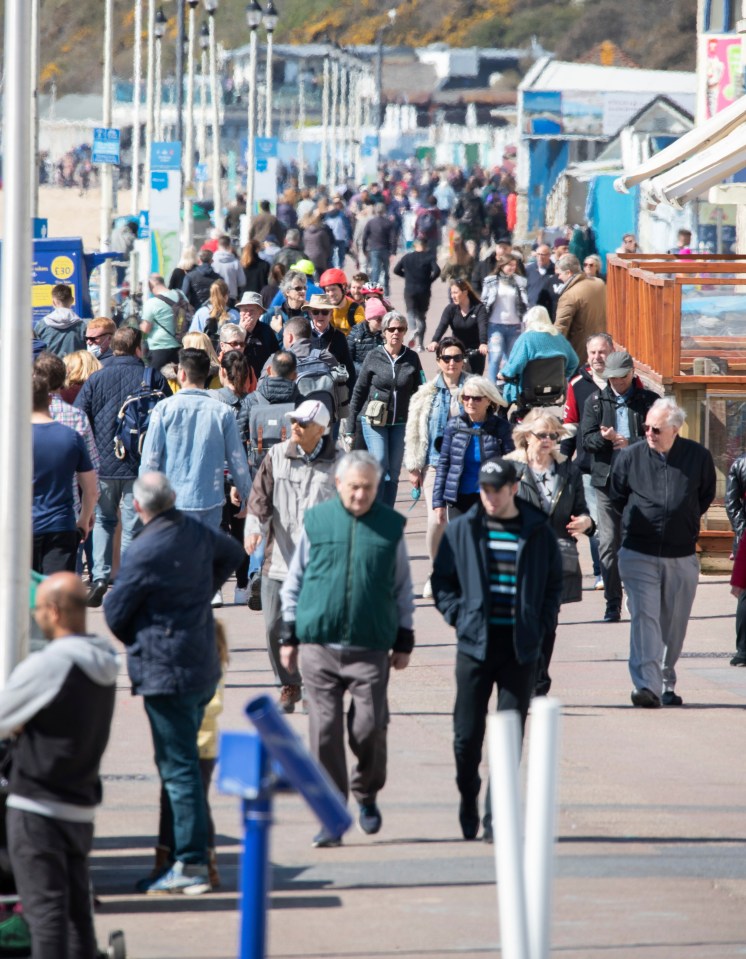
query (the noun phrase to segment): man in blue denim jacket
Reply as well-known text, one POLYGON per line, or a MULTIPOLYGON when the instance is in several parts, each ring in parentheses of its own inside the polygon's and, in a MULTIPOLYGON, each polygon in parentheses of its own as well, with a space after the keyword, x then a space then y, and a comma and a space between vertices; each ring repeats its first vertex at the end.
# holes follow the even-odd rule
POLYGON ((229 406, 222 403, 205 387, 210 371, 210 359, 206 352, 196 349, 182 349, 179 354, 178 381, 181 388, 178 393, 154 407, 145 441, 139 475, 158 470, 167 475, 176 495, 176 505, 179 510, 217 529, 220 525, 225 496, 224 478, 226 467, 232 476, 235 485, 231 490, 231 499, 237 507, 246 503, 251 485, 247 457, 241 442, 235 418, 229 406))

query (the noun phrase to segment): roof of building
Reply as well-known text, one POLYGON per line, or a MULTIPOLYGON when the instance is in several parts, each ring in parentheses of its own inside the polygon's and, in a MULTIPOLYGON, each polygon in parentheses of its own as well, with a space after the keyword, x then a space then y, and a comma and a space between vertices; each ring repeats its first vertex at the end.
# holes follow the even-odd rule
POLYGON ((612 66, 602 66, 598 64, 557 61, 545 56, 533 65, 519 85, 519 90, 546 91, 633 92, 643 93, 653 91, 664 94, 696 94, 696 76, 695 72, 651 70, 612 66))

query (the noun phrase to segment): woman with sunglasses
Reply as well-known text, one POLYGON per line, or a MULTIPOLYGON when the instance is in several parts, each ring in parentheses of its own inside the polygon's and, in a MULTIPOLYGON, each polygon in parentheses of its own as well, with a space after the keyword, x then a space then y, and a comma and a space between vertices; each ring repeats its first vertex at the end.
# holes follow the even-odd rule
MULTIPOLYGON (((589 514, 584 493, 582 475, 578 467, 559 452, 559 440, 568 433, 560 420, 545 410, 537 408, 530 411, 512 432, 516 450, 506 458, 516 462, 519 474, 518 497, 547 513, 552 527, 560 542, 563 554, 577 552, 575 542, 581 533, 591 537, 596 527, 589 514)), ((556 619, 543 638, 541 655, 537 667, 535 695, 547 695, 552 682, 548 672, 555 640, 557 623, 556 619)), ((569 575, 565 578, 564 602, 579 601, 582 597, 582 582, 569 575)))
POLYGON ((365 358, 353 392, 346 432, 349 437, 354 435, 358 416, 362 417, 362 431, 369 452, 379 460, 383 469, 383 477, 378 490, 378 498, 386 505, 394 508, 404 453, 406 423, 408 419, 410 401, 425 379, 418 354, 404 345, 408 327, 407 319, 398 311, 388 311, 382 321, 383 346, 374 348, 365 358))
MULTIPOLYGON (((443 435, 448 421, 464 411, 456 397, 468 376, 464 371, 465 352, 464 345, 456 337, 444 337, 439 342, 436 353, 439 371, 435 378, 421 386, 411 401, 405 434, 404 464, 413 487, 423 489, 428 507, 428 519, 426 539, 428 552, 431 562, 435 558, 444 527, 439 523, 432 506, 433 488, 443 435)), ((429 577, 423 589, 423 598, 430 598, 432 594, 429 577)))
POLYGON ((464 345, 468 363, 471 372, 479 375, 483 372, 485 359, 488 352, 487 341, 487 314, 479 297, 466 278, 452 281, 450 288, 451 302, 444 310, 431 342, 426 349, 431 352, 435 352, 440 340, 450 328, 454 337, 458 338, 464 345))
POLYGON ((494 384, 483 376, 469 376, 456 396, 464 411, 447 423, 443 437, 433 488, 432 505, 438 524, 445 525, 447 521, 463 514, 479 500, 479 472, 481 465, 489 459, 503 456, 514 449, 510 426, 505 419, 496 415, 497 407, 506 405, 494 384))

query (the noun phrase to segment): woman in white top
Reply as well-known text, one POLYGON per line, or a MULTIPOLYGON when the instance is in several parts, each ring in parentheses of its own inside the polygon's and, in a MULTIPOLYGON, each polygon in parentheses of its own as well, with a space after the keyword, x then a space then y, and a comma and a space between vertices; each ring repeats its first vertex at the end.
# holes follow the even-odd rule
POLYGON ((516 274, 518 266, 518 257, 512 254, 507 254, 496 261, 494 272, 484 279, 482 291, 482 300, 488 314, 488 378, 495 383, 501 366, 509 356, 514 343, 522 331, 522 319, 527 307, 526 279, 516 274))

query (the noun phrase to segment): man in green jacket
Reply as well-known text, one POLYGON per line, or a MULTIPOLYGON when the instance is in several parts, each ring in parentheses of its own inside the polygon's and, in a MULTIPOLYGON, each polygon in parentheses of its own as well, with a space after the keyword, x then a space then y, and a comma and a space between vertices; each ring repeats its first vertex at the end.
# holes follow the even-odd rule
MULTIPOLYGON (((340 459, 335 478, 338 496, 305 512, 303 531, 282 589, 282 630, 281 663, 290 673, 297 669, 299 645, 309 718, 311 749, 346 799, 350 790, 359 805, 359 825, 365 834, 379 832, 383 820, 376 799, 386 780, 387 730, 388 720, 387 687, 390 669, 405 669, 414 645, 413 620, 414 607, 411 575, 404 537, 405 518, 375 499, 382 472, 379 462, 367 452, 353 452, 340 459), (352 698, 348 719, 349 744, 357 762, 349 780, 345 756, 343 698, 347 690, 352 698)), ((322 830, 313 840, 314 847, 340 846, 342 838, 322 830)))

